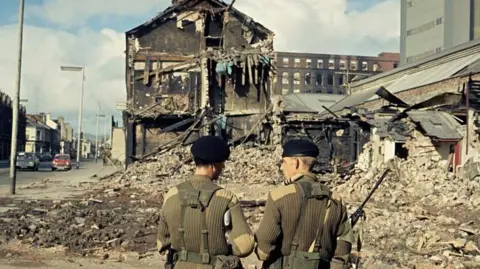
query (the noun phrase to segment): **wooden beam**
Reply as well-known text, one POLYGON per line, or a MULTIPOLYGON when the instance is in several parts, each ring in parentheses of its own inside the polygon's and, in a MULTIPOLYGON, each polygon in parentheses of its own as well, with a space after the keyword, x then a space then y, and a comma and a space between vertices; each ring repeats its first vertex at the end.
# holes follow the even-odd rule
MULTIPOLYGON (((157 55, 150 55, 149 58, 152 61, 160 61, 164 62, 170 61, 175 62, 186 61, 190 60, 194 58, 194 56, 175 56, 157 55)), ((146 55, 145 55, 140 54, 135 56, 134 61, 146 61, 146 55)))

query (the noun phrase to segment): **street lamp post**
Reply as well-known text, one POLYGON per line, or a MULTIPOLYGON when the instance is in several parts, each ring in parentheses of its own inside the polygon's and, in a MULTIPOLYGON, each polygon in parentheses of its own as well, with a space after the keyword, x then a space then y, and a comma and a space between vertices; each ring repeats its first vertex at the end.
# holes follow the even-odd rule
POLYGON ((65 71, 82 72, 82 81, 81 94, 79 112, 78 126, 77 145, 77 153, 76 158, 77 164, 77 168, 78 170, 80 165, 81 145, 81 137, 83 110, 83 103, 84 89, 85 79, 86 81, 85 72, 85 66, 62 66, 60 67, 61 71, 65 71))
POLYGON ((16 89, 13 102, 12 117, 12 127, 11 140, 10 171, 11 187, 10 191, 12 195, 16 193, 16 164, 17 144, 18 128, 19 108, 20 94, 21 80, 22 60, 23 38, 24 14, 24 0, 19 0, 19 37, 17 73, 16 89))

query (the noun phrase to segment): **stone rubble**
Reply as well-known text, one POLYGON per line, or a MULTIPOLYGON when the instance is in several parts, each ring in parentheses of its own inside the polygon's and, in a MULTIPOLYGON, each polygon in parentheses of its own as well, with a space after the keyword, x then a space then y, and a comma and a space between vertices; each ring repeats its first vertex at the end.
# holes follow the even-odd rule
MULTIPOLYGON (((480 260, 480 252, 478 248, 480 241, 480 216, 478 212, 480 204, 480 178, 471 179, 459 176, 447 171, 447 162, 442 160, 429 138, 418 133, 404 143, 409 153, 408 159, 395 159, 396 168, 385 179, 382 184, 373 195, 366 209, 367 218, 362 227, 355 228, 363 230, 364 247, 362 254, 370 263, 379 265, 386 264, 393 266, 411 266, 421 263, 456 268, 466 268, 464 263, 471 263, 480 260)), ((365 198, 387 165, 380 162, 371 164, 369 170, 365 170, 365 163, 369 158, 361 155, 359 164, 364 167, 357 167, 360 172, 352 176, 345 184, 339 185, 335 189, 347 202, 352 211, 365 198)), ((362 155, 370 154, 367 149, 362 155)), ((367 144, 366 149, 372 146, 367 144)))
MULTIPOLYGON (((415 133, 414 138, 404 143, 409 153, 408 159, 396 159, 396 169, 387 176, 365 208, 367 219, 355 227, 356 232, 363 231, 363 248, 360 253, 362 268, 396 268, 473 268, 480 263, 480 215, 478 211, 480 204, 480 177, 456 175, 446 170, 447 163, 443 161, 428 137, 415 133)), ((133 164, 125 171, 117 173, 90 186, 98 192, 80 203, 63 207, 58 205, 38 206, 37 211, 29 207, 0 214, 0 234, 9 234, 8 239, 19 239, 42 246, 63 245, 73 250, 93 248, 109 249, 123 247, 127 250, 143 250, 155 247, 154 238, 155 226, 154 221, 161 207, 162 196, 170 186, 188 178, 195 168, 190 158, 189 147, 178 147, 133 164), (134 241, 137 235, 127 233, 125 227, 106 228, 109 222, 135 226, 143 234, 150 234, 147 240, 134 241), (112 210, 116 202, 122 210, 112 210), (77 239, 66 234, 81 235, 77 239), (111 210, 102 215, 102 210, 111 210), (130 245, 124 242, 136 242, 130 245), (143 226, 138 223, 143 219, 143 226)), ((281 147, 256 147, 238 146, 233 151, 219 183, 235 193, 241 200, 264 200, 268 191, 281 181, 280 165, 281 147)), ((341 195, 352 213, 365 197, 387 165, 370 157, 371 143, 366 143, 353 174, 343 179, 333 175, 321 175, 323 180, 341 195)), ((263 214, 264 206, 245 207, 245 214, 253 229, 257 226, 263 214)), ((476 167, 474 161, 467 175, 474 175, 476 167)))

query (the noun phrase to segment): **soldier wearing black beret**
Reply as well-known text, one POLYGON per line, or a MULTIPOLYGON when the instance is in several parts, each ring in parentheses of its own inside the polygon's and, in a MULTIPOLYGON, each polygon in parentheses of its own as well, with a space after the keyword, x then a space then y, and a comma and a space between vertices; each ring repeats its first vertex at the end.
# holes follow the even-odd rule
POLYGON ((162 254, 167 250, 174 253, 173 258, 167 260, 166 266, 174 265, 176 269, 198 268, 228 268, 224 266, 227 262, 233 268, 242 268, 239 257, 245 257, 253 252, 254 242, 253 233, 247 223, 237 197, 231 192, 213 183, 220 175, 225 166, 225 161, 229 159, 230 151, 228 144, 219 137, 211 136, 205 136, 198 139, 191 147, 191 151, 196 167, 195 174, 188 180, 170 189, 164 199, 157 237, 157 243, 158 251, 162 254), (228 230, 228 242, 224 232, 228 230))
POLYGON ((334 269, 347 267, 352 245, 354 241, 350 222, 347 216, 347 210, 341 199, 331 192, 328 187, 319 182, 311 170, 319 153, 318 147, 307 139, 290 140, 283 145, 282 164, 282 171, 285 177, 284 185, 269 192, 263 217, 255 234, 257 244, 255 251, 259 259, 264 261, 263 268, 300 268, 309 269, 330 268, 334 269))

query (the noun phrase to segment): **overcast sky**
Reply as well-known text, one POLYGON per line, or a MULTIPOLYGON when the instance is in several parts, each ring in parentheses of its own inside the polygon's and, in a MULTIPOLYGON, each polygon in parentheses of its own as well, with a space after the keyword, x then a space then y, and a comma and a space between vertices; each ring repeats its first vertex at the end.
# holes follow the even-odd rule
MULTIPOLYGON (((102 108, 102 113, 115 116, 121 122, 120 113, 115 110, 116 103, 125 101, 126 93, 124 75, 124 53, 125 45, 124 32, 146 21, 169 5, 171 1, 159 0, 25 0, 24 49, 21 98, 28 99, 27 112, 32 113, 44 112, 51 113, 53 117, 64 116, 76 130, 81 86, 81 75, 77 73, 66 73, 60 71, 59 65, 85 65, 87 74, 84 108, 84 124, 86 132, 94 134, 96 108, 99 103, 102 108)), ((394 0, 237 0, 235 6, 276 33, 276 37, 274 45, 276 50, 343 54, 374 55, 384 51, 399 51, 400 13, 400 1, 394 0)), ((0 90, 12 96, 15 87, 17 40, 18 0, 0 0, 0 90)))

